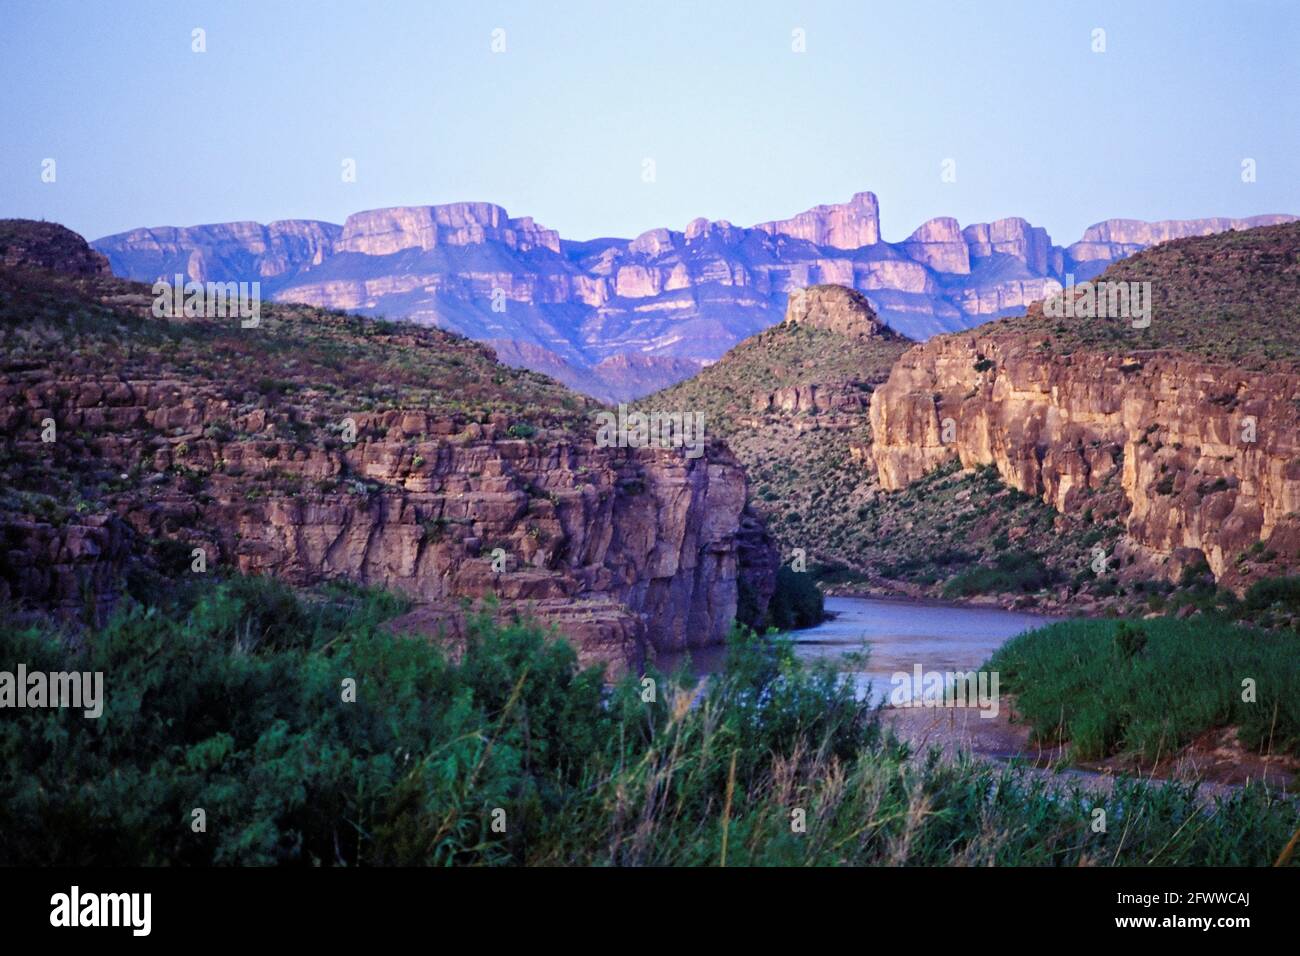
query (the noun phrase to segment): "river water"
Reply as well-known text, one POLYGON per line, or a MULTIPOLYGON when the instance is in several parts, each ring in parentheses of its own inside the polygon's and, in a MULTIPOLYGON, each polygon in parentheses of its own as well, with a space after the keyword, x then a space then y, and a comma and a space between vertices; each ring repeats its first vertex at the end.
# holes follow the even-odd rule
MULTIPOLYGON (((938 605, 899 600, 830 596, 825 603, 833 618, 819 625, 792 633, 798 656, 809 661, 826 658, 842 659, 846 670, 852 674, 863 696, 870 691, 873 701, 890 694, 891 676, 898 672, 913 674, 918 664, 923 672, 975 671, 1009 638, 1052 622, 1050 618, 1002 610, 938 605), (864 666, 850 657, 866 649, 868 657, 864 666)), ((698 673, 711 673, 723 667, 726 649, 710 648, 691 651, 692 668, 698 673)), ((659 667, 670 671, 681 658, 676 655, 660 655, 659 667)))

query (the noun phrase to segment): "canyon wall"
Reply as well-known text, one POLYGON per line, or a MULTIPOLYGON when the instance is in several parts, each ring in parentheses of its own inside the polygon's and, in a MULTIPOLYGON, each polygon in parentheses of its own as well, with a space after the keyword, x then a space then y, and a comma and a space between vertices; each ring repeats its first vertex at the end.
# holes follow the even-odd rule
POLYGON ((35 370, 16 376, 11 369, 0 382, 0 430, 31 437, 21 448, 28 454, 56 453, 38 439, 42 421, 52 417, 60 431, 88 436, 88 452, 140 477, 141 492, 122 496, 114 513, 59 526, 36 521, 6 524, 5 596, 81 614, 89 587, 101 601, 109 600, 108 583, 126 564, 134 544, 170 538, 204 550, 210 567, 278 577, 299 586, 339 577, 404 592, 441 620, 453 618, 462 598, 496 597, 503 605, 557 621, 588 659, 634 666, 648 653, 719 643, 735 617, 742 578, 763 608, 774 587, 777 558, 764 529, 746 510, 746 474, 724 447, 714 445, 703 458, 687 459, 680 450, 597 448, 593 442, 558 435, 532 440, 508 436, 505 421, 467 424, 407 410, 355 415, 358 441, 317 446, 277 437, 226 440, 210 431, 217 423, 254 436, 268 434, 262 410, 240 416, 230 403, 176 380, 91 379, 35 370), (202 495, 176 475, 206 474, 202 495))
POLYGON ((871 399, 872 455, 883 488, 900 489, 945 461, 956 458, 966 467, 993 465, 1006 483, 1072 514, 1086 507, 1086 494, 1117 473, 1128 501, 1127 536, 1141 567, 1172 577, 1203 556, 1218 579, 1239 586, 1233 558, 1257 541, 1288 556, 1300 554, 1300 375, 1284 372, 1243 372, 1176 353, 1155 351, 1120 354, 1081 350, 1065 355, 1046 354, 1032 337, 973 333, 938 338, 907 351, 871 399))

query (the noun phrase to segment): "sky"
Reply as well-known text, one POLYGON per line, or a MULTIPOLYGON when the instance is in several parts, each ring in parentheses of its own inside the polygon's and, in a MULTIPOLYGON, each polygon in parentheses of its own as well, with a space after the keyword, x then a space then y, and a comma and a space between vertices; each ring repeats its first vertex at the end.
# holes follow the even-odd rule
POLYGON ((1262 0, 1089 3, 1044 2, 773 2, 720 0, 591 2, 384 2, 2 0, 0 9, 0 216, 60 221, 91 239, 139 226, 308 217, 340 222, 351 212, 387 206, 488 200, 575 239, 637 234, 702 216, 750 226, 869 190, 879 195, 883 238, 898 242, 926 219, 947 214, 967 223, 1021 215, 1066 245, 1093 222, 1112 217, 1156 219, 1300 212, 1300 2, 1262 0), (205 52, 194 52, 194 29, 204 30, 205 52), (1242 182, 1244 160, 1253 160, 1254 182, 1242 182), (355 162, 355 181, 344 181, 346 160, 355 162))

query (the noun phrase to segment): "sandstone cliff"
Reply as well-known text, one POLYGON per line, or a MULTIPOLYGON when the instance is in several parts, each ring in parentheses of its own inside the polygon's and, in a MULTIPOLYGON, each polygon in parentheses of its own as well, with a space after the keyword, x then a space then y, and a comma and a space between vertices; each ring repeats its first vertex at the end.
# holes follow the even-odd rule
POLYGON ((84 288, 51 273, 5 268, 0 273, 6 318, 0 380, 0 527, 0 598, 69 616, 102 615, 126 588, 160 577, 229 571, 273 575, 299 585, 341 579, 392 588, 419 602, 411 625, 454 630, 463 599, 495 598, 504 612, 535 614, 574 640, 583 659, 628 667, 657 651, 718 643, 735 617, 742 583, 762 614, 774 586, 776 556, 763 525, 748 511, 745 471, 720 443, 693 460, 680 449, 596 447, 596 406, 539 376, 502 367, 483 346, 437 331, 303 308, 269 307, 256 330, 220 320, 153 319, 148 289, 105 277, 84 288), (206 572, 193 571, 193 549, 201 549, 206 572))
POLYGON ((946 461, 994 466, 1005 482, 1070 514, 1088 508, 1089 496, 1113 478, 1120 482, 1127 504, 1119 556, 1136 576, 1154 571, 1171 578, 1203 558, 1218 578, 1233 587, 1248 583, 1249 568, 1240 559, 1248 547, 1276 555, 1281 569, 1300 566, 1300 373, 1295 299, 1300 227, 1293 225, 1170 244, 1115 267, 1102 278, 1124 282, 1144 276, 1157 289, 1151 327, 1135 333, 1122 319, 1049 320, 1036 306, 1025 319, 994 323, 973 332, 936 338, 907 352, 871 399, 872 459, 884 489, 902 489, 946 461), (1211 300, 1234 303, 1221 314, 1211 300))

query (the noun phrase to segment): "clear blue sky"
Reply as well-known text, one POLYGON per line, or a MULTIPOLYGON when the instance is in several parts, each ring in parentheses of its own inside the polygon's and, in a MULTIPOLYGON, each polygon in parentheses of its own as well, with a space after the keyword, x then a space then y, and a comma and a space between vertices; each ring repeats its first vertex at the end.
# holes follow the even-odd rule
POLYGON ((1048 228, 1057 242, 1073 241, 1086 225, 1106 217, 1177 218, 1300 211, 1300 2, 1274 2, 890 2, 468 2, 67 2, 4 0, 0 7, 0 215, 59 220, 91 238, 137 226, 303 217, 341 221, 351 211, 393 205, 485 199, 578 239, 682 226, 698 215, 747 225, 870 189, 880 195, 883 237, 896 242, 932 215, 954 215, 964 223, 1018 214, 1048 228), (1258 182, 1241 183, 1242 158, 1256 159, 1258 182), (190 52, 193 27, 206 29, 207 53, 190 52), (41 161, 56 158, 57 182, 41 183, 41 161), (344 157, 357 160, 357 183, 340 181, 344 157), (957 182, 940 182, 940 163, 956 160, 957 182), (491 53, 492 30, 505 29, 506 53, 491 53), (807 53, 791 52, 793 29, 805 29, 807 53), (1106 53, 1092 53, 1092 30, 1106 30, 1106 53), (645 157, 656 161, 656 182, 641 181, 645 157))

